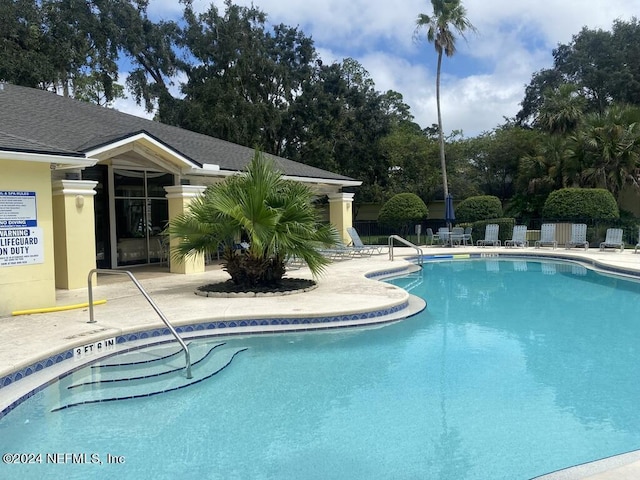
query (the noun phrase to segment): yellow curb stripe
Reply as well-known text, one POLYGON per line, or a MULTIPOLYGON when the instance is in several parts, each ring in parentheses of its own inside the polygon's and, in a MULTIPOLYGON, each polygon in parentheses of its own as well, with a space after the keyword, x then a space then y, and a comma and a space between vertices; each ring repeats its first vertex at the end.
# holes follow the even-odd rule
MULTIPOLYGON (((85 308, 89 306, 88 302, 84 303, 72 305, 52 307, 13 311, 12 314, 14 316, 31 314, 42 313, 47 313, 61 311, 76 309, 81 308, 85 308)), ((95 305, 100 305, 106 303, 106 299, 104 300, 97 300, 92 303, 95 305)))

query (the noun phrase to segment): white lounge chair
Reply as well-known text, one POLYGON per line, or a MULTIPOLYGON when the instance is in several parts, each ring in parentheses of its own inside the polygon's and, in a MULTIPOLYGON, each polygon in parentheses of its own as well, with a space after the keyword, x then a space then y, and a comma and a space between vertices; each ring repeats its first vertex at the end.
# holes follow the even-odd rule
POLYGON ((637 253, 640 248, 640 226, 638 229, 638 242, 635 247, 634 249, 634 253, 637 253))
POLYGON ((586 251, 589 247, 589 242, 586 240, 587 226, 586 224, 572 224, 570 240, 565 244, 565 248, 569 249, 573 247, 582 246, 586 251))
POLYGON ((322 248, 318 251, 324 256, 333 261, 340 260, 347 260, 353 258, 357 253, 353 248, 345 246, 345 245, 341 243, 331 248, 322 248))
POLYGON ((499 235, 499 224, 488 224, 485 229, 485 238, 477 241, 476 246, 484 246, 488 245, 495 246, 500 246, 501 242, 498 237, 499 235))
POLYGON ((606 232, 606 237, 604 242, 600 243, 600 250, 602 251, 608 248, 612 248, 616 249, 619 248, 621 252, 624 250, 625 244, 622 238, 623 236, 623 229, 619 228, 609 228, 606 232))
POLYGON ((350 237, 352 241, 352 247, 357 251, 359 251, 363 254, 368 254, 370 255, 374 253, 378 254, 382 254, 387 247, 380 245, 365 245, 362 241, 357 231, 354 227, 348 227, 347 232, 350 237))
POLYGON ((528 247, 528 241, 526 240, 527 230, 526 225, 515 225, 513 231, 512 238, 505 241, 505 247, 528 247))

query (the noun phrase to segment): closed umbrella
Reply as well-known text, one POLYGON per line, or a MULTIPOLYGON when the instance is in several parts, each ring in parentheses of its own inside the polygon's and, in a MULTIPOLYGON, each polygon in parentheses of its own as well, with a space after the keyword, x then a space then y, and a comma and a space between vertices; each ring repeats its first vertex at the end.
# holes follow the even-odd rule
POLYGON ((445 201, 445 220, 449 229, 450 229, 453 221, 455 221, 455 214, 453 204, 453 198, 451 194, 447 194, 445 201))

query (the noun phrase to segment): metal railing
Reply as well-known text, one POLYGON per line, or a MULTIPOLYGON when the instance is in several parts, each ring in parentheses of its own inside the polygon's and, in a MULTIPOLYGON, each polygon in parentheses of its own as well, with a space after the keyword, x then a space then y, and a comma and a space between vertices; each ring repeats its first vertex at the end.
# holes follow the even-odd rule
POLYGON ((181 346, 185 353, 186 369, 186 378, 191 379, 192 377, 190 354, 187 345, 178 334, 174 327, 170 323, 169 321, 130 271, 122 270, 100 269, 91 269, 88 275, 88 299, 90 319, 88 323, 97 323, 94 317, 93 302, 92 277, 94 273, 100 273, 114 275, 127 275, 156 312, 161 319, 181 346))
POLYGON ((388 238, 389 256, 389 260, 393 262, 394 256, 393 248, 394 246, 394 240, 398 241, 409 247, 415 248, 417 250, 419 257, 417 262, 421 265, 423 262, 423 250, 419 247, 412 243, 397 235, 390 235, 388 238))

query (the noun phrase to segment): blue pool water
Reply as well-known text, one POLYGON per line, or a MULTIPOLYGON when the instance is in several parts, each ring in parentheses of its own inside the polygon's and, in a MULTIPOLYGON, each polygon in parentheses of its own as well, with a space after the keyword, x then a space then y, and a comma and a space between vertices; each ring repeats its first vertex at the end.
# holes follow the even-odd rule
MULTIPOLYGON (((222 372, 195 386, 153 397, 77 406, 51 413, 52 405, 64 401, 68 393, 62 382, 48 387, 0 419, 0 453, 86 453, 88 463, 43 464, 25 465, 0 465, 0 478, 99 478, 296 479, 526 479, 558 469, 640 448, 640 382, 636 381, 640 357, 640 282, 602 275, 568 263, 496 260, 456 260, 425 264, 421 274, 391 280, 428 300, 428 310, 401 322, 377 328, 227 338, 225 348, 245 349, 222 372), (108 454, 121 459, 124 463, 106 463, 108 454), (90 464, 93 453, 103 464, 90 464)), ((220 344, 221 339, 196 341, 220 344)))

